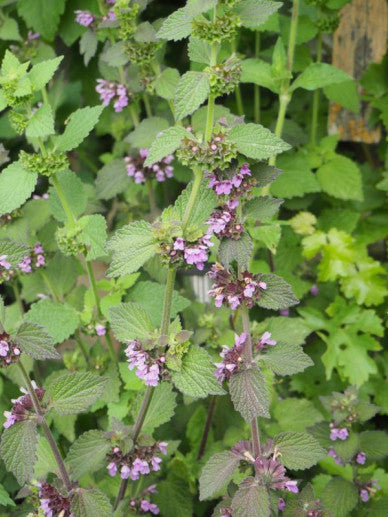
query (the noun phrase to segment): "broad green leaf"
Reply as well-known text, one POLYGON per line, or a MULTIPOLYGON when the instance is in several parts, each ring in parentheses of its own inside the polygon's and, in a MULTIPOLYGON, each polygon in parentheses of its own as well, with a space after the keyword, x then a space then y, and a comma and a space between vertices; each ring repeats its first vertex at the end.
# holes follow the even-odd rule
POLYGON ((103 51, 100 55, 100 59, 105 62, 111 67, 118 67, 123 66, 127 64, 129 60, 125 53, 125 41, 120 41, 117 43, 115 43, 103 50, 103 51))
POLYGON ((249 260, 251 259, 253 246, 250 236, 245 232, 241 234, 239 239, 227 238, 223 238, 219 247, 219 254, 221 263, 227 268, 235 260, 243 270, 247 270, 248 268, 249 260))
POLYGON ((274 198, 267 196, 263 196, 249 200, 245 203, 244 210, 244 214, 246 218, 250 218, 261 221, 271 219, 278 211, 280 207, 284 200, 274 198))
POLYGON ((19 31, 18 23, 12 18, 3 16, 4 18, 0 27, 0 40, 11 40, 20 41, 21 37, 19 31))
POLYGON ((35 422, 31 420, 25 420, 16 423, 3 431, 1 438, 0 453, 5 466, 8 471, 13 473, 20 485, 23 485, 32 479, 34 466, 36 460, 37 434, 37 426, 35 422))
POLYGON ((180 8, 172 13, 169 17, 165 19, 162 25, 157 34, 157 37, 163 39, 177 41, 181 39, 185 38, 190 35, 191 29, 191 24, 192 18, 187 15, 185 8, 180 8))
POLYGON ((340 199, 361 201, 363 197, 361 174, 356 164, 351 160, 344 156, 336 155, 333 159, 318 168, 316 175, 317 179, 320 184, 323 191, 336 198, 340 199))
POLYGON ((115 159, 105 165, 98 171, 96 181, 96 191, 98 199, 108 200, 125 191, 130 184, 131 181, 127 174, 125 163, 123 159, 115 159))
POLYGON ((271 193, 277 197, 286 198, 300 197, 307 193, 319 192, 321 189, 320 185, 311 169, 309 162, 301 153, 288 153, 285 155, 281 155, 277 160, 277 165, 283 172, 274 182, 271 186, 271 193))
POLYGON ((149 148, 159 133, 165 130, 169 127, 167 120, 163 118, 159 117, 152 117, 142 120, 135 128, 124 140, 128 142, 133 146, 139 149, 144 148, 149 148))
POLYGON ((29 138, 44 138, 55 133, 54 124, 54 118, 51 106, 47 104, 42 104, 32 116, 29 121, 26 130, 26 136, 29 138))
POLYGON ((357 90, 357 83, 353 80, 349 80, 341 83, 332 84, 324 87, 323 91, 327 98, 331 101, 339 104, 343 107, 356 113, 359 113, 360 109, 360 102, 357 90))
POLYGON ((357 262, 355 267, 347 277, 341 278, 341 289, 347 298, 352 300, 356 300, 358 304, 367 306, 376 305, 381 305, 388 294, 386 277, 386 271, 380 263, 368 257, 365 261, 357 262))
POLYGON ((32 28, 36 32, 40 33, 47 41, 53 41, 57 31, 60 17, 63 13, 65 8, 65 0, 55 0, 55 3, 51 0, 35 0, 31 4, 31 0, 19 0, 17 4, 18 13, 24 20, 28 28, 32 28))
POLYGON ((187 517, 192 516, 194 512, 193 505, 193 498, 188 483, 181 477, 171 475, 168 479, 158 483, 158 493, 153 496, 153 501, 157 504, 160 509, 160 515, 167 517, 187 517))
POLYGON ((211 362, 210 357, 205 349, 193 345, 183 358, 181 371, 177 372, 173 372, 172 377, 173 382, 178 389, 183 393, 192 397, 199 398, 204 398, 210 394, 217 395, 223 395, 224 391, 219 384, 214 374, 214 368, 211 362))
POLYGON ((8 493, 3 486, 3 485, 0 484, 0 506, 16 506, 16 505, 12 499, 10 497, 8 493))
POLYGON ((79 323, 77 311, 67 303, 57 303, 48 298, 47 298, 31 305, 30 309, 25 316, 25 320, 35 323, 43 327, 52 338, 55 345, 62 342, 73 334, 79 323))
POLYGON ((87 107, 81 108, 71 114, 63 134, 54 139, 55 146, 58 151, 65 152, 77 148, 81 143, 89 134, 97 123, 104 108, 104 106, 95 106, 93 107, 87 107))
POLYGON ((344 441, 340 440, 336 440, 336 442, 332 445, 336 453, 345 463, 351 460, 356 454, 360 449, 359 440, 359 436, 356 432, 351 432, 348 438, 344 441))
POLYGON ((12 267, 16 267, 18 263, 22 261, 23 257, 30 254, 30 248, 26 245, 22 243, 16 242, 9 239, 0 239, 0 255, 6 255, 6 260, 10 263, 12 267))
POLYGON ((240 486, 236 493, 234 494, 231 505, 233 513, 233 517, 268 517, 270 514, 270 502, 268 493, 266 488, 257 484, 253 478, 246 478, 240 486))
POLYGON ((135 272, 148 260, 154 256, 156 252, 155 240, 151 225, 145 221, 136 221, 119 229, 107 243, 107 249, 112 252, 112 259, 108 275, 113 277, 120 276, 135 272))
POLYGON ((183 138, 193 138, 192 134, 181 126, 173 126, 158 134, 155 139, 150 148, 145 164, 147 167, 159 161, 166 156, 176 151, 179 147, 183 138))
POLYGON ((188 49, 188 55, 191 61, 192 61, 209 65, 210 64, 211 48, 211 44, 196 37, 191 36, 189 40, 188 49))
POLYGON ((18 329, 16 333, 13 337, 16 342, 25 353, 36 359, 58 359, 62 357, 60 355, 53 346, 53 341, 50 335, 46 332, 44 328, 34 323, 24 322, 18 329))
POLYGON ((365 431, 360 434, 360 450, 366 453, 367 460, 374 461, 382 459, 388 455, 388 435, 383 431, 365 431))
POLYGON ((36 455, 37 453, 37 458, 36 462, 34 466, 34 478, 44 478, 50 473, 56 474, 59 478, 59 472, 58 465, 49 443, 46 437, 39 434, 36 455))
POLYGON ((253 239, 261 244, 275 254, 281 235, 281 228, 280 223, 272 222, 268 224, 261 224, 261 225, 249 228, 249 232, 253 239))
POLYGON ((106 495, 95 489, 90 489, 76 488, 71 498, 71 510, 74 517, 107 517, 113 515, 113 509, 106 495))
MULTIPOLYGON (((87 30, 82 36, 80 40, 80 54, 83 55, 84 61, 86 67, 92 58, 96 53, 98 44, 98 40, 95 31, 91 30, 87 30)), ((112 66, 114 66, 113 64, 112 62, 112 66)))
POLYGON ((74 286, 77 280, 77 270, 79 263, 75 257, 67 257, 59 252, 51 258, 45 270, 46 275, 51 283, 54 292, 59 298, 63 298, 63 295, 67 294, 74 286))
MULTIPOLYGON (((150 431, 155 429, 167 422, 173 417, 176 404, 176 394, 173 390, 171 383, 165 382, 161 382, 155 389, 143 423, 143 429, 150 431)), ((137 404, 134 404, 132 412, 136 419, 143 397, 143 393, 137 400, 137 404)))
POLYGON ((191 114, 205 101, 209 94, 210 90, 210 85, 209 74, 200 72, 190 71, 184 74, 179 80, 175 94, 174 104, 175 106, 175 117, 177 122, 186 116, 191 114))
MULTIPOLYGON (((73 171, 67 170, 58 172, 56 175, 58 182, 65 196, 71 211, 75 218, 79 217, 85 211, 87 204, 87 194, 84 183, 81 180, 73 171)), ((67 216, 64 210, 56 188, 52 186, 49 189, 49 198, 48 202, 53 215, 58 221, 65 222, 67 221, 67 216)))
POLYGON ((228 450, 215 454, 209 459, 203 468, 202 471, 199 482, 200 500, 204 500, 214 495, 229 481, 240 462, 240 458, 228 450))
POLYGON ((272 14, 273 14, 281 7, 282 3, 269 0, 243 0, 238 2, 234 10, 240 19, 244 27, 252 28, 257 27, 265 23, 272 14))
POLYGON ((217 0, 188 0, 185 9, 186 13, 188 17, 193 18, 199 15, 199 14, 207 12, 215 7, 217 3, 217 0))
MULTIPOLYGON (((175 93, 179 82, 180 76, 179 72, 174 68, 165 68, 162 72, 157 78, 155 82, 155 91, 159 97, 171 101, 174 99, 175 93)), ((167 123, 165 127, 168 127, 167 123)))
POLYGON ((46 60, 33 66, 31 70, 28 72, 28 76, 31 82, 32 86, 35 91, 41 90, 50 80, 53 76, 61 62, 62 62, 63 56, 59 56, 53 59, 46 60))
POLYGON ((290 145, 277 137, 269 130, 258 124, 249 123, 247 124, 238 124, 231 129, 228 135, 228 140, 236 145, 238 151, 248 157, 260 160, 267 159, 289 149, 290 145))
POLYGON ((340 83, 351 80, 351 76, 339 69, 326 63, 311 63, 298 77, 291 85, 290 90, 293 91, 298 88, 302 88, 308 90, 313 90, 333 84, 340 83))
POLYGON ((346 517, 357 505, 359 500, 358 497, 358 492, 356 486, 352 483, 340 477, 333 477, 324 488, 321 494, 321 499, 326 509, 331 512, 337 517, 346 517))
POLYGON ((48 385, 46 393, 52 407, 55 408, 56 412, 63 415, 69 415, 83 412, 101 396, 105 389, 106 379, 95 374, 87 372, 72 372, 62 375, 55 379, 48 385))
POLYGON ((37 180, 37 173, 24 170, 21 166, 19 162, 14 162, 3 170, 0 175, 0 215, 9 213, 18 208, 28 199, 35 188, 37 180))
POLYGON ((106 455, 111 448, 111 442, 105 437, 103 432, 98 430, 92 430, 84 433, 72 444, 66 458, 66 463, 69 468, 71 477, 76 480, 81 478, 86 474, 91 474, 103 466, 106 459, 106 455))
POLYGON ((302 347, 285 343, 277 343, 277 345, 268 348, 267 352, 260 357, 260 360, 264 361, 267 366, 279 375, 292 375, 303 371, 308 367, 313 365, 313 362, 309 356, 303 352, 302 347))
MULTIPOLYGON (((274 409, 273 414, 281 429, 285 431, 290 431, 305 432, 307 427, 310 427, 315 424, 322 421, 324 419, 323 415, 319 412, 311 401, 305 399, 291 398, 285 398, 277 403, 274 409), (296 414, 298 418, 294 418, 296 414)), ((326 432, 326 436, 329 437, 329 430, 327 427, 326 432)))
POLYGON ((154 329, 152 322, 149 315, 143 307, 135 303, 122 303, 115 307, 110 307, 109 312, 110 320, 113 332, 116 338, 120 341, 124 341, 134 339, 146 339, 154 329))
POLYGON ((259 416, 269 418, 269 397, 265 378, 260 370, 256 366, 248 369, 239 371, 232 375, 229 388, 232 401, 235 408, 242 416, 246 422, 250 423, 252 419, 259 416))
MULTIPOLYGON (((194 206, 186 223, 185 233, 190 235, 190 229, 195 229, 202 226, 205 233, 207 227, 203 225, 207 220, 217 204, 217 198, 211 189, 207 188, 206 181, 203 181, 196 199, 194 206)), ((177 198, 171 212, 167 208, 161 218, 163 218, 165 213, 170 214, 172 220, 178 220, 183 222, 192 191, 193 182, 190 182, 186 189, 177 198)))
POLYGON ((258 299, 257 303, 259 306, 267 309, 278 310, 293 306, 299 303, 299 300, 295 297, 289 284, 283 280, 280 276, 270 273, 261 276, 260 280, 266 283, 267 287, 265 291, 263 291, 261 298, 258 299))
POLYGON ((315 464, 327 454, 314 437, 306 433, 294 432, 286 432, 278 434, 274 438, 274 444, 276 449, 280 454, 279 459, 287 468, 295 470, 305 469, 309 468, 315 464))
POLYGON ((106 255, 105 247, 107 238, 107 227, 106 219, 100 214, 94 214, 82 217, 78 222, 82 229, 81 233, 78 236, 78 241, 86 245, 87 251, 86 260, 93 260, 106 255))

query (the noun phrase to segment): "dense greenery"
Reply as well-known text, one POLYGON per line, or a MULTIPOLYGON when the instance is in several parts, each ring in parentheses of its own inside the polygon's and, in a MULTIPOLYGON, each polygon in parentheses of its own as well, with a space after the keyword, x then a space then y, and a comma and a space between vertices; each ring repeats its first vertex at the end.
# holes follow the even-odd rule
POLYGON ((385 516, 388 510, 388 474, 383 469, 388 443, 382 420, 388 409, 384 339, 388 289, 386 264, 388 160, 386 140, 374 145, 339 141, 338 134, 327 134, 329 101, 356 114, 370 110, 370 127, 380 127, 384 136, 388 125, 388 62, 372 63, 358 82, 331 64, 332 36, 347 0, 193 0, 174 2, 138 0, 0 0, 0 285, 0 387, 3 422, 0 450, 0 516, 93 517, 160 514, 164 517, 385 516))

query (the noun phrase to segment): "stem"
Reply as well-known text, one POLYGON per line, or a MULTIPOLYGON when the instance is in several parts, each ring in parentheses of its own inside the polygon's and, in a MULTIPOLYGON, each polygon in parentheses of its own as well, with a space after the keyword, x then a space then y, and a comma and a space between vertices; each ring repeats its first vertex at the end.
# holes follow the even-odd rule
POLYGON ((155 199, 155 195, 152 183, 152 180, 148 178, 146 181, 146 183, 148 194, 149 202, 150 206, 151 214, 154 215, 157 213, 157 208, 155 199))
POLYGON ((193 185, 189 200, 186 208, 183 220, 183 228, 185 228, 189 220, 193 210, 197 196, 199 192, 202 180, 202 170, 198 168, 193 171, 194 177, 193 185))
POLYGON ((43 102, 45 104, 49 104, 49 102, 47 90, 45 86, 44 86, 41 91, 43 102))
POLYGON ((89 359, 88 350, 87 346, 83 340, 82 339, 79 330, 77 329, 74 334, 75 340, 77 343, 86 362, 86 364, 90 366, 89 359))
POLYGON ((97 286, 92 265, 90 260, 85 259, 90 285, 91 285, 93 294, 98 317, 101 317, 102 315, 100 304, 100 300, 99 299, 97 286))
MULTIPOLYGON (((205 142, 208 142, 210 140, 213 128, 214 120, 214 115, 215 97, 210 94, 208 99, 207 112, 206 124, 205 135, 205 142)), ((218 48, 218 44, 212 44, 211 48, 210 63, 210 67, 214 67, 217 63, 218 48)), ((214 11, 215 13, 215 8, 214 11)))
POLYGON ((45 420, 44 414, 28 374, 21 362, 17 363, 22 375, 33 404, 36 413, 42 426, 47 439, 56 460, 60 474, 60 476, 68 492, 72 490, 72 485, 60 452, 50 429, 45 420))
POLYGON ((21 316, 25 315, 24 314, 24 309, 23 302, 21 297, 19 288, 17 282, 18 281, 16 281, 12 283, 12 286, 14 294, 19 310, 21 316))
POLYGON ((52 182, 57 192, 66 215, 68 220, 72 226, 75 226, 76 222, 76 220, 72 212, 62 188, 55 173, 51 176, 51 178, 52 182))
POLYGON ((175 268, 171 267, 168 271, 167 276, 165 290, 165 295, 164 299, 163 308, 161 328, 161 335, 163 336, 167 335, 169 330, 171 309, 172 299, 174 288, 175 278, 176 272, 175 268))
POLYGON ((287 70, 292 71, 295 52, 296 40, 297 34, 298 20, 299 4, 299 0, 293 0, 293 8, 292 10, 291 21, 289 39, 288 47, 287 60, 287 70))
POLYGON ((237 85, 235 89, 235 96, 236 102, 237 112, 239 116, 243 116, 244 114, 244 110, 241 91, 240 85, 237 85))
MULTIPOLYGON (((320 98, 320 87, 314 91, 313 98, 312 114, 311 125, 311 131, 310 142, 313 148, 317 147, 316 146, 317 132, 318 119, 320 98)), ((317 64, 321 62, 322 54, 322 34, 318 32, 317 39, 316 60, 317 64)))
MULTIPOLYGON (((247 337, 246 340, 245 351, 248 363, 252 363, 252 342, 250 328, 248 309, 244 303, 241 307, 241 313, 243 326, 243 330, 247 337)), ((257 420, 258 419, 254 418, 251 423, 251 428, 253 449, 254 457, 257 458, 261 454, 260 441, 257 420)))
POLYGON ((59 302, 58 296, 57 296, 50 280, 43 268, 42 270, 41 268, 40 273, 52 297, 55 302, 59 302))
POLYGON ((129 108, 133 124, 136 126, 139 124, 139 119, 136 111, 133 105, 134 104, 130 104, 129 108))
POLYGON ((197 457, 198 462, 202 457, 205 451, 212 420, 213 418, 216 401, 216 396, 213 395, 211 398, 207 416, 203 433, 201 440, 197 457))
POLYGON ((144 104, 147 117, 152 117, 152 111, 148 96, 148 95, 144 93, 142 97, 143 99, 144 104))
MULTIPOLYGON (((260 89, 259 85, 255 84, 254 85, 254 121, 255 123, 259 123, 260 119, 260 89)), ((260 48, 260 32, 256 30, 255 35, 255 58, 259 58, 260 48)))

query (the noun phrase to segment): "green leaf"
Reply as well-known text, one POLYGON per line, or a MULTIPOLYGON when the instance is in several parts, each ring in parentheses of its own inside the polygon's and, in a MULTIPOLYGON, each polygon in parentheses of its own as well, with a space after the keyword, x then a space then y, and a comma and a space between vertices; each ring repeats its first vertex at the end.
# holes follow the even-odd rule
POLYGON ((249 123, 247 124, 238 124, 231 129, 228 135, 228 140, 236 145, 238 151, 248 157, 260 160, 267 159, 291 148, 290 145, 277 137, 269 130, 258 124, 249 123))
POLYGON ((78 222, 82 229, 81 233, 78 236, 78 241, 86 245, 87 251, 86 260, 93 260, 106 255, 105 246, 107 238, 107 224, 105 218, 100 214, 95 214, 93 215, 88 215, 81 218, 78 222))
POLYGON ((157 504, 161 511, 160 515, 164 517, 188 517, 193 515, 194 511, 193 506, 192 495, 188 483, 180 477, 171 475, 168 479, 158 483, 158 493, 153 496, 153 501, 157 504))
POLYGON ((242 416, 246 422, 250 423, 252 419, 259 416, 267 418, 270 418, 269 411, 269 397, 265 378, 261 372, 256 366, 248 369, 239 371, 232 375, 229 388, 232 401, 235 408, 242 416))
POLYGON ((16 267, 18 263, 22 261, 23 257, 24 257, 30 253, 30 248, 26 245, 22 243, 15 242, 9 239, 0 239, 0 255, 6 255, 6 260, 10 263, 12 267, 16 267))
POLYGON ((196 37, 191 36, 189 40, 188 49, 188 54, 190 61, 192 61, 209 65, 211 57, 211 44, 196 37))
POLYGON ((244 27, 252 28, 257 27, 265 23, 271 15, 277 11, 281 7, 282 3, 269 0, 243 0, 238 2, 234 10, 240 19, 244 27))
POLYGON ((54 344, 60 343, 71 336, 78 326, 79 322, 77 311, 72 307, 66 303, 57 303, 48 298, 46 298, 32 305, 30 309, 25 316, 25 320, 35 323, 45 328, 49 335, 52 337, 54 344))
POLYGON ((125 163, 123 159, 115 159, 105 165, 98 171, 96 181, 96 191, 98 199, 108 200, 125 191, 130 184, 131 181, 127 174, 125 163))
POLYGON ((359 450, 359 436, 356 432, 351 432, 349 436, 346 440, 342 441, 343 440, 337 440, 333 445, 335 451, 340 458, 345 462, 347 462, 353 458, 359 450))
POLYGON ((242 66, 241 83, 252 83, 269 89, 275 93, 278 93, 279 89, 278 82, 276 81, 276 77, 270 64, 260 59, 253 58, 242 60, 242 66))
POLYGON ((38 176, 37 173, 24 170, 21 166, 19 162, 14 162, 3 170, 0 175, 0 215, 9 213, 18 208, 28 199, 35 188, 38 176))
POLYGON ((97 123, 104 108, 104 106, 96 106, 92 107, 87 107, 81 108, 72 113, 66 126, 64 133, 54 139, 56 150, 63 152, 69 151, 78 147, 83 140, 87 137, 97 123))
POLYGON ((233 517, 268 517, 270 514, 270 502, 267 490, 264 486, 257 485, 253 478, 248 478, 243 481, 233 497, 231 505, 233 517))
POLYGON ((180 372, 173 372, 172 377, 173 382, 178 389, 183 393, 192 397, 199 398, 204 398, 210 394, 217 395, 223 395, 224 391, 216 380, 214 373, 214 368, 211 362, 209 354, 202 348, 193 345, 182 359, 182 368, 180 372))
MULTIPOLYGON (((80 40, 80 53, 84 58, 84 63, 86 67, 92 58, 96 53, 98 44, 98 40, 95 31, 91 30, 87 30, 82 36, 80 40)), ((113 63, 110 65, 114 66, 113 63)))
POLYGON ((321 499, 326 509, 331 512, 337 517, 346 517, 356 506, 358 502, 358 492, 356 486, 352 483, 340 477, 336 477, 331 479, 327 485, 324 488, 321 494, 321 499))
POLYGON ((367 460, 374 461, 382 459, 388 455, 388 435, 383 431, 365 431, 360 434, 360 450, 366 453, 367 460))
MULTIPOLYGON (((142 120, 136 127, 125 139, 125 141, 129 142, 132 146, 138 148, 138 149, 150 147, 157 136, 161 132, 169 128, 168 123, 166 119, 159 117, 152 117, 142 120)), ((122 163, 126 163, 123 160, 122 163)))
POLYGON ((72 479, 76 480, 81 478, 86 474, 91 474, 103 466, 106 459, 106 454, 111 450, 111 442, 105 437, 103 432, 98 430, 92 430, 84 433, 72 444, 66 458, 66 463, 69 468, 72 479))
POLYGON ((146 160, 144 164, 147 166, 159 161, 166 156, 175 152, 179 147, 183 138, 193 138, 192 134, 181 126, 173 126, 158 134, 151 146, 146 160))
POLYGON ((53 341, 50 335, 46 332, 44 328, 36 324, 28 322, 24 322, 18 329, 16 333, 13 337, 16 342, 25 353, 36 359, 58 359, 62 357, 60 355, 53 346, 53 341))
POLYGON ((260 358, 263 362, 278 375, 292 375, 303 371, 308 367, 313 365, 313 362, 309 356, 303 352, 302 347, 285 343, 278 343, 274 347, 269 347, 265 354, 263 354, 260 358))
POLYGON ((221 263, 227 268, 228 268, 231 262, 236 261, 244 270, 248 269, 249 260, 251 259, 253 246, 250 236, 245 232, 241 234, 239 239, 227 238, 223 238, 219 247, 219 254, 221 263))
POLYGON ((50 80, 52 78, 63 59, 63 56, 59 56, 53 59, 46 60, 33 66, 31 70, 28 73, 28 77, 31 82, 32 86, 35 91, 41 90, 50 80))
POLYGON ((314 437, 306 433, 296 432, 286 432, 278 434, 274 438, 274 444, 276 449, 280 454, 279 459, 287 468, 295 470, 306 469, 314 465, 327 454, 314 437))
POLYGON ((120 305, 109 308, 109 315, 113 332, 116 338, 120 341, 124 341, 132 339, 146 339, 154 329, 151 319, 145 309, 136 303, 121 303, 120 305))
POLYGON ((356 164, 351 160, 344 156, 336 155, 333 159, 318 168, 316 175, 317 179, 320 184, 323 191, 336 198, 348 200, 349 199, 359 201, 363 199, 361 174, 356 164))
MULTIPOLYGON (((161 382, 155 389, 143 423, 143 429, 150 431, 155 429, 167 422, 173 417, 176 404, 176 393, 174 393, 171 383, 165 382, 161 382)), ((138 404, 134 406, 133 414, 137 416, 143 398, 143 394, 138 400, 138 404)))
MULTIPOLYGON (((191 229, 198 229, 198 227, 202 227, 207 220, 217 204, 217 198, 212 190, 206 187, 206 180, 204 180, 199 190, 195 204, 186 223, 185 234, 189 234, 191 229)), ((178 220, 183 222, 187 206, 189 202, 193 185, 193 182, 190 182, 186 189, 180 194, 176 200, 171 212, 168 208, 164 211, 169 215, 172 220, 178 220)), ((206 232, 205 227, 203 227, 204 233, 206 232)), ((163 219, 164 214, 162 216, 163 219)))
POLYGON ((84 411, 102 395, 105 389, 106 379, 95 374, 87 372, 71 372, 60 376, 51 382, 48 386, 46 392, 52 407, 55 408, 56 412, 63 415, 69 415, 79 413, 84 411))
POLYGON ((280 207, 284 200, 276 199, 268 196, 264 196, 260 197, 254 198, 245 203, 244 208, 244 214, 246 218, 252 218, 256 220, 267 220, 272 218, 278 211, 280 207))
POLYGON ((292 84, 289 91, 293 91, 298 88, 302 88, 308 90, 313 90, 333 84, 340 83, 351 80, 351 76, 339 69, 326 63, 311 63, 298 77, 292 84))
POLYGON ((44 138, 55 133, 54 126, 54 119, 52 110, 51 106, 47 104, 43 104, 33 115, 30 119, 27 126, 26 131, 26 136, 29 138, 44 138))
POLYGON ((281 235, 281 228, 279 223, 274 222, 269 224, 261 224, 260 226, 254 227, 249 228, 249 232, 253 239, 261 243, 264 247, 268 248, 271 252, 275 254, 281 235))
POLYGON ((225 484, 229 481, 240 462, 240 458, 228 450, 215 454, 209 459, 203 468, 202 471, 199 482, 200 498, 201 501, 206 499, 212 496, 221 490, 225 484))
POLYGON ((49 443, 46 437, 40 435, 38 436, 37 453, 37 458, 36 462, 34 466, 34 478, 44 478, 50 473, 56 474, 59 478, 58 466, 56 460, 49 443))
POLYGON ((180 79, 176 89, 174 102, 175 106, 175 117, 177 122, 186 116, 191 114, 205 101, 209 94, 210 90, 209 74, 201 72, 189 71, 184 74, 180 79))
MULTIPOLYGON (((164 99, 171 101, 174 99, 176 89, 179 82, 180 76, 179 72, 174 68, 165 68, 162 72, 157 78, 155 82, 155 90, 158 96, 164 99)), ((167 123, 165 127, 168 127, 167 123)))
POLYGON ((354 112, 355 113, 359 113, 360 109, 360 103, 357 89, 357 85, 354 80, 350 80, 341 83, 333 84, 326 86, 323 90, 326 97, 331 101, 339 104, 343 107, 354 112))
POLYGON ((188 0, 185 9, 186 13, 188 17, 193 18, 199 15, 199 14, 207 12, 215 7, 217 3, 217 0, 188 0))
POLYGON ((113 509, 106 495, 95 489, 90 489, 76 488, 75 492, 71 498, 71 510, 74 516, 75 517, 107 517, 113 515, 113 509))
POLYGON ((154 256, 156 252, 155 240, 151 225, 145 221, 136 221, 119 229, 107 243, 107 249, 113 253, 111 264, 108 272, 108 276, 116 277, 135 272, 148 260, 154 256))
POLYGON ((17 6, 18 14, 25 20, 27 27, 31 28, 42 35, 45 40, 53 41, 57 31, 60 17, 63 13, 65 8, 65 0, 57 0, 54 2, 51 0, 35 0, 32 4, 30 0, 19 0, 17 6))
POLYGON ((3 328, 4 328, 5 316, 6 315, 5 310, 4 300, 3 299, 1 295, 0 297, 0 327, 3 328))
POLYGON ((16 505, 12 499, 10 497, 8 493, 3 486, 3 485, 0 484, 0 506, 16 506, 16 505))
POLYGON ((0 40, 11 40, 20 41, 21 37, 19 31, 18 23, 12 18, 4 16, 2 23, 0 27, 0 40))
MULTIPOLYGON (((58 172, 56 175, 58 182, 65 196, 71 211, 75 218, 79 217, 85 211, 87 204, 87 195, 84 183, 81 180, 73 171, 67 170, 58 172)), ((65 222, 67 221, 67 216, 64 210, 56 188, 52 186, 49 189, 49 198, 48 202, 53 215, 58 221, 65 222)))
POLYGON ((31 420, 25 420, 16 423, 7 429, 4 430, 1 437, 0 454, 5 466, 8 471, 13 473, 20 485, 23 485, 32 479, 36 457, 37 437, 37 427, 35 422, 31 420))
POLYGON ((128 62, 128 58, 125 53, 125 41, 120 41, 117 43, 115 43, 103 50, 103 51, 100 55, 100 59, 105 62, 111 67, 118 67, 126 65, 128 62))
POLYGON ((271 193, 276 196, 288 199, 290 198, 303 196, 305 194, 320 191, 320 185, 312 171, 309 163, 307 159, 299 153, 287 153, 287 155, 280 156, 277 160, 277 165, 283 172, 274 182, 271 186, 271 193))
MULTIPOLYGON (((305 432, 306 428, 323 420, 323 415, 317 410, 312 402, 305 399, 287 398, 278 402, 274 410, 273 414, 281 429, 285 431, 290 431, 305 432), (298 418, 294 418, 296 414, 298 418)), ((326 436, 329 437, 329 427, 326 430, 326 436)))
POLYGON ((261 275, 260 281, 267 283, 267 287, 260 298, 258 300, 256 304, 267 309, 278 310, 293 306, 299 303, 299 301, 294 295, 290 285, 279 276, 271 273, 261 275))
MULTIPOLYGON (((136 282, 136 285, 131 289, 130 296, 133 301, 142 306, 146 310, 150 317, 154 327, 159 327, 161 323, 161 315, 163 311, 164 294, 165 286, 157 282, 147 281, 136 282)), ((192 302, 180 295, 177 291, 173 291, 171 309, 171 318, 175 318, 177 314, 187 308, 192 302)))
POLYGON ((164 21, 162 25, 157 34, 157 37, 163 39, 177 41, 181 39, 185 38, 190 35, 192 23, 191 22, 192 18, 187 15, 185 8, 180 8, 174 12, 167 18, 164 21))

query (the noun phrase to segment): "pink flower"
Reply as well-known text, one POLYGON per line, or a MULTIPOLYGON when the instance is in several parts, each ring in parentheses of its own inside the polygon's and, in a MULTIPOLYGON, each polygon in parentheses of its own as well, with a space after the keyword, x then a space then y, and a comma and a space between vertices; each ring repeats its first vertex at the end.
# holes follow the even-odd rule
POLYGON ((88 27, 93 23, 95 19, 94 15, 90 12, 86 10, 76 10, 75 12, 76 16, 75 21, 81 25, 87 27, 88 27))
POLYGON ((106 329, 104 325, 100 324, 96 324, 95 328, 97 336, 101 336, 106 334, 106 329))
POLYGON ((9 270, 11 266, 11 264, 6 260, 7 256, 8 255, 1 255, 0 258, 0 266, 1 266, 6 269, 9 270))

